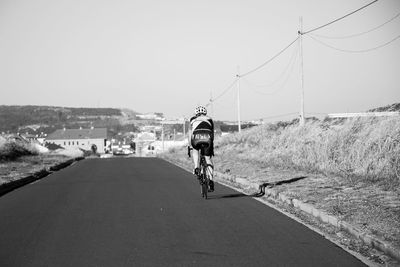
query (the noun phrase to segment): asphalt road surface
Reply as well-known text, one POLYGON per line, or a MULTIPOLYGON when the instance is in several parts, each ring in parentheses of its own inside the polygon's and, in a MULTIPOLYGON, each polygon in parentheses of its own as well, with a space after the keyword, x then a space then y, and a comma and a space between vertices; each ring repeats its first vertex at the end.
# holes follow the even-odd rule
POLYGON ((0 266, 224 266, 363 266, 362 262, 311 230, 250 197, 218 184, 208 200, 201 199, 199 185, 193 175, 163 160, 154 158, 116 158, 84 160, 34 183, 23 187, 0 197, 0 266))

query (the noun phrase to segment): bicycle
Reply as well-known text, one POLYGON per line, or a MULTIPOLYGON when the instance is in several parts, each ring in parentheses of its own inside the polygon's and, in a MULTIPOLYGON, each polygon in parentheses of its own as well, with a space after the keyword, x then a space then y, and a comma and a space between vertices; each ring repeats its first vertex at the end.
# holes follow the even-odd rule
MULTIPOLYGON (((207 163, 204 155, 204 151, 207 145, 205 144, 204 144, 200 146, 200 153, 199 157, 200 165, 199 163, 200 171, 197 175, 201 188, 201 194, 203 198, 207 199, 208 197, 209 187, 209 183, 211 174, 208 168, 208 164, 207 163)), ((192 149, 189 145, 188 148, 188 156, 191 157, 190 152, 193 148, 192 149)))

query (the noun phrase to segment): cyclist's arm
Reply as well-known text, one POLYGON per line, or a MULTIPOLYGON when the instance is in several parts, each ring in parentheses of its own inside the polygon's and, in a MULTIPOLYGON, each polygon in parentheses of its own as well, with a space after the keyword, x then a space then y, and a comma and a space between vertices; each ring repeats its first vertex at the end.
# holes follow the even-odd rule
POLYGON ((188 133, 188 147, 187 145, 188 153, 188 157, 191 157, 190 152, 192 150, 191 143, 192 127, 191 123, 192 119, 191 118, 189 122, 188 133))
POLYGON ((212 132, 211 135, 213 141, 214 139, 214 129, 215 131, 214 127, 214 123, 212 119, 210 117, 210 121, 212 128, 212 132))
POLYGON ((192 131, 192 127, 191 123, 189 123, 188 132, 188 146, 191 146, 191 139, 192 131))
POLYGON ((196 117, 192 117, 192 119, 191 117, 189 121, 188 134, 188 147, 192 148, 191 141, 193 131, 193 127, 192 122, 195 118, 196 117))

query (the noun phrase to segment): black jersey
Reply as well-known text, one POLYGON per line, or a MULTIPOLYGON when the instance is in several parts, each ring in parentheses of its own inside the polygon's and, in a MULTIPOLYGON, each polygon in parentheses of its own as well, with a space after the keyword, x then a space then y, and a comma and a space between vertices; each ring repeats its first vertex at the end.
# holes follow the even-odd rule
POLYGON ((201 116, 195 116, 190 119, 190 123, 191 125, 192 131, 199 130, 210 130, 212 133, 214 130, 214 125, 213 121, 210 117, 203 115, 199 115, 201 116))
POLYGON ((191 117, 190 122, 192 131, 191 138, 191 144, 194 149, 199 150, 202 145, 206 144, 204 151, 204 155, 209 156, 213 156, 214 154, 213 150, 214 130, 214 125, 213 121, 210 117, 203 115, 191 117))

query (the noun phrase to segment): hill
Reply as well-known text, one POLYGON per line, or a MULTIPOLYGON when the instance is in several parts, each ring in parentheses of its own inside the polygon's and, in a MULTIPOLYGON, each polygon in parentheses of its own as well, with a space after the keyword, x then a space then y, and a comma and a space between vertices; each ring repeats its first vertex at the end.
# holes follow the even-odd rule
POLYGON ((383 107, 375 108, 368 111, 370 112, 391 112, 400 111, 400 103, 396 103, 394 104, 388 105, 383 107))
POLYGON ((126 118, 135 118, 137 112, 125 109, 124 110, 113 108, 77 108, 65 107, 43 106, 12 106, 0 105, 0 132, 8 132, 12 133, 19 132, 27 132, 31 134, 44 133, 49 133, 57 129, 64 127, 71 128, 88 127, 92 126, 97 127, 107 127, 111 133, 121 131, 124 127, 131 131, 136 131, 135 125, 122 125, 121 121, 126 120, 126 118))

